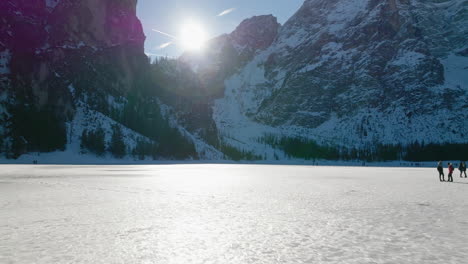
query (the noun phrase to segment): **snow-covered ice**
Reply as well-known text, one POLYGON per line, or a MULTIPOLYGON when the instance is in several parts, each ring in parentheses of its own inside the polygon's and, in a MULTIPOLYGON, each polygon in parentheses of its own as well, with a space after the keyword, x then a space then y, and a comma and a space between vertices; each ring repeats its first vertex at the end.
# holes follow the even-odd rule
POLYGON ((411 168, 390 168, 235 165, 102 166, 45 166, 5 165, 0 167, 0 263, 249 263, 465 263, 468 258, 466 247, 468 243, 468 180, 460 179, 456 170, 454 184, 440 183, 435 169, 411 168))

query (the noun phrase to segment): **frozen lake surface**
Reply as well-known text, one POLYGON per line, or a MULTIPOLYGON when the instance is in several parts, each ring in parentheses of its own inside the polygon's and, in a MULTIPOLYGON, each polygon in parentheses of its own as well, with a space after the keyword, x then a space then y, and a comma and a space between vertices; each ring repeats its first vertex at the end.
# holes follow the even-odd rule
POLYGON ((436 169, 316 167, 294 166, 226 165, 110 166, 29 166, 7 165, 0 167, 0 263, 175 263, 179 264, 200 263, 230 264, 269 263, 466 263, 468 256, 468 180, 459 178, 457 170, 454 176, 455 184, 439 183, 436 169))

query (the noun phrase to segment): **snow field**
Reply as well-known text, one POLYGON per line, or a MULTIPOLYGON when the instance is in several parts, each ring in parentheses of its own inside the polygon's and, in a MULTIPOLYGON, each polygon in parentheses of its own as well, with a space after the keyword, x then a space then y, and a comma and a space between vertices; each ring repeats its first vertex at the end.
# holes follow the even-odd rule
POLYGON ((296 263, 464 263, 468 257, 465 247, 468 242, 468 202, 466 198, 468 180, 462 179, 455 173, 455 184, 440 183, 435 169, 323 167, 299 166, 219 165, 119 166, 29 166, 9 165, 0 168, 0 263, 7 263, 296 263))

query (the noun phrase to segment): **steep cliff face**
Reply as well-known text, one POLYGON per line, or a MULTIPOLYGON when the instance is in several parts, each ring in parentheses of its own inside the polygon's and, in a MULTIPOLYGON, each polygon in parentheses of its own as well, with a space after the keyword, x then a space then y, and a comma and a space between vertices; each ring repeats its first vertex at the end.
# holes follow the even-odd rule
POLYGON ((98 64, 105 64, 109 63, 115 66, 120 73, 119 83, 114 85, 124 90, 130 90, 134 84, 139 71, 145 66, 144 45, 145 38, 140 21, 136 16, 136 0, 104 1, 94 1, 90 0, 78 1, 71 1, 61 0, 55 7, 47 19, 46 29, 49 28, 49 36, 47 40, 47 46, 53 49, 55 47, 69 49, 78 49, 86 47, 91 49, 103 59, 98 64))
POLYGON ((269 55, 266 66, 272 74, 275 70, 288 69, 289 76, 282 84, 286 87, 268 104, 263 104, 257 119, 275 125, 281 125, 292 120, 293 123, 308 127, 315 128, 330 118, 332 114, 343 115, 359 109, 355 106, 375 105, 383 109, 398 100, 408 98, 408 93, 421 94, 421 98, 412 98, 412 101, 427 101, 431 97, 424 91, 429 87, 442 84, 444 80, 442 64, 430 53, 427 44, 423 41, 420 30, 416 28, 404 2, 398 4, 394 1, 360 1, 353 5, 346 1, 308 1, 282 30, 281 35, 273 53, 269 55), (305 95, 293 104, 307 106, 307 109, 295 109, 279 103, 286 98, 297 98, 297 92, 305 95), (280 104, 282 109, 275 114, 271 112, 272 107, 277 109, 280 104), (347 98, 354 100, 342 100, 343 96, 347 98), (297 42, 290 41, 297 37, 297 42), (302 115, 296 112, 302 110, 302 115))
POLYGON ((1 109, 2 127, 0 131, 7 142, 0 142, 4 151, 9 152, 15 149, 16 156, 25 151, 50 151, 56 149, 64 149, 67 141, 66 122, 70 122, 74 119, 80 95, 91 99, 84 100, 90 107, 102 109, 108 94, 121 95, 132 90, 136 86, 140 72, 148 65, 146 57, 143 52, 145 37, 135 10, 136 0, 106 1, 36 0, 10 0, 0 2, 0 49, 1 109), (28 130, 38 130, 36 134, 28 130))
POLYGON ((437 143, 448 142, 465 142, 468 131, 468 113, 467 109, 468 81, 465 76, 468 64, 466 35, 468 28, 467 1, 459 0, 446 1, 372 0, 355 1, 343 0, 308 0, 292 18, 281 28, 275 41, 246 64, 242 70, 227 79, 224 98, 216 101, 214 118, 221 133, 232 139, 231 143, 242 148, 262 148, 254 143, 263 134, 309 138, 324 144, 361 148, 365 146, 379 144, 409 144, 416 141, 437 143))
MULTIPOLYGON (((130 89, 139 64, 144 59, 143 48, 145 37, 135 11, 136 1, 76 1, 64 0, 60 1, 2 1, 2 27, 6 29, 1 40, 3 49, 10 52, 9 71, 14 80, 33 86, 34 95, 41 97, 47 97, 48 88, 42 86, 49 77, 53 79, 58 75, 62 75, 58 72, 71 67, 56 67, 55 63, 70 64, 78 64, 86 60, 71 60, 74 55, 80 53, 84 56, 94 56, 97 61, 100 57, 113 57, 112 63, 123 73, 122 78, 124 89, 130 89), (106 56, 106 53, 114 53, 113 56, 106 56)), ((41 105, 47 104, 47 100, 43 98, 39 99, 41 105)))
POLYGON ((55 46, 72 45, 83 42, 85 45, 98 47, 105 46, 107 47, 112 46, 133 43, 141 48, 145 39, 140 22, 136 16, 136 0, 116 1, 93 1, 89 0, 77 1, 67 1, 62 0, 53 10, 47 21, 52 26, 50 32, 50 45, 55 46))
MULTIPOLYGON (((108 143, 111 151, 114 138, 110 135, 117 134, 120 138, 123 134, 128 145, 123 147, 123 151, 145 152, 145 155, 159 156, 156 152, 151 150, 151 145, 159 140, 162 133, 169 134, 170 128, 162 118, 156 99, 142 95, 152 85, 148 81, 149 62, 144 53, 144 44, 145 38, 141 24, 136 15, 136 0, 27 0, 9 0, 0 2, 0 103, 1 133, 0 151, 11 157, 17 157, 24 153, 33 151, 44 152, 72 148, 72 152, 80 153, 80 146, 88 144, 81 139, 88 132, 88 139, 104 133, 102 144, 108 143), (146 115, 140 114, 144 106, 146 115), (148 126, 151 118, 152 128, 148 126)), ((160 156, 171 156, 171 151, 166 149, 160 156)), ((179 138, 179 142, 184 142, 184 138, 179 138)))

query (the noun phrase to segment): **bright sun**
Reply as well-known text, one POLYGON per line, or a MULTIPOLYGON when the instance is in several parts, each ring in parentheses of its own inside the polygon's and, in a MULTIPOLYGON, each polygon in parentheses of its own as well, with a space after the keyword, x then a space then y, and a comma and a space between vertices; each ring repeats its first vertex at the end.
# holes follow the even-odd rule
POLYGON ((202 26, 198 23, 194 22, 190 22, 183 25, 181 29, 181 32, 179 40, 180 44, 185 50, 190 51, 199 51, 203 49, 205 44, 207 40, 207 36, 202 26))

